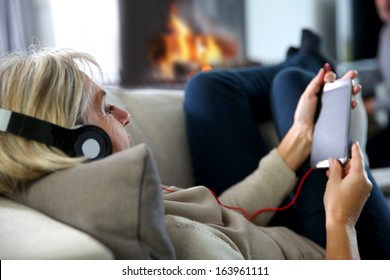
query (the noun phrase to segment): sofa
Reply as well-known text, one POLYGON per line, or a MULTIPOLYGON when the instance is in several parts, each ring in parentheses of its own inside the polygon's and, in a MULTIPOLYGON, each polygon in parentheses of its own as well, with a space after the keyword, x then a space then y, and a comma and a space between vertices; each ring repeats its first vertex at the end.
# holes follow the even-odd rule
MULTIPOLYGON (((194 180, 189 150, 186 137, 183 107, 183 90, 139 89, 126 90, 118 88, 109 88, 108 101, 129 110, 132 116, 132 123, 127 127, 132 137, 132 149, 110 156, 104 159, 59 172, 45 177, 33 183, 29 189, 19 194, 0 194, 0 259, 175 259, 175 253, 166 232, 161 199, 160 184, 173 185, 186 188, 194 185, 194 180)), ((390 186, 390 169, 373 171, 386 194, 390 186)), ((266 140, 270 146, 277 145, 277 140, 271 122, 258 128, 267 136, 266 140)))

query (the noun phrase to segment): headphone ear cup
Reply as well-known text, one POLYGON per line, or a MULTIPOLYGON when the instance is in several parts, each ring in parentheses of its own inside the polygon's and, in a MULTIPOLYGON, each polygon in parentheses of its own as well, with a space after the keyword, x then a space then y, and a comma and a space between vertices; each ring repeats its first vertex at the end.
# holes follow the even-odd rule
POLYGON ((77 158, 82 156, 92 160, 100 159, 112 154, 112 143, 107 133, 102 129, 96 126, 92 125, 85 125, 78 128, 74 131, 75 135, 74 145, 73 146, 74 154, 77 158))
POLYGON ((112 154, 112 143, 108 135, 104 130, 97 126, 91 125, 84 125, 74 129, 68 129, 52 123, 19 113, 0 108, 0 131, 13 134, 27 139, 36 141, 62 150, 68 155, 72 157, 85 157, 91 160, 99 159, 112 154))

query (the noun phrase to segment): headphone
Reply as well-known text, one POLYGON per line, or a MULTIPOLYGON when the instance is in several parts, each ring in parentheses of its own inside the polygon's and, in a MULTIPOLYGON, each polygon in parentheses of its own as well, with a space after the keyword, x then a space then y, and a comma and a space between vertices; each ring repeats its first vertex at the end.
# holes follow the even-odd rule
POLYGON ((69 129, 53 124, 49 122, 32 117, 19 113, 0 108, 0 132, 6 132, 45 144, 60 149, 68 155, 72 157, 85 157, 91 160, 101 159, 112 153, 112 143, 107 133, 99 127, 92 125, 84 125, 74 129, 69 129))

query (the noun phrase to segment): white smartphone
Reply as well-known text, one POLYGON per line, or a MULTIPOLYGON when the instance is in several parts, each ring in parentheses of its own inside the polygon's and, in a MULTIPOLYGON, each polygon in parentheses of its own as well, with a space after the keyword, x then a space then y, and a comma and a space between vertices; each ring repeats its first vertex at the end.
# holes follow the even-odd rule
POLYGON ((326 83, 320 95, 320 99, 317 110, 318 116, 314 128, 312 148, 310 163, 313 168, 325 168, 329 167, 328 159, 332 157, 337 159, 343 164, 347 161, 349 154, 350 123, 352 95, 353 86, 351 79, 340 79, 330 83, 326 83))

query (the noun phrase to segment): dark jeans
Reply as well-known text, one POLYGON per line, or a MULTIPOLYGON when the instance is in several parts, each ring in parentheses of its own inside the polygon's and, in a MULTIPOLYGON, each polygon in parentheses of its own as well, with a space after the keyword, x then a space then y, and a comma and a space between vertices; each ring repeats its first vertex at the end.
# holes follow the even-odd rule
MULTIPOLYGON (((186 90, 185 105, 187 132, 197 183, 210 187, 217 193, 221 193, 225 189, 244 178, 256 169, 261 158, 269 152, 258 130, 258 123, 271 118, 274 120, 279 137, 283 137, 291 126, 297 102, 306 85, 323 64, 323 62, 311 56, 303 54, 295 54, 279 65, 210 72, 197 75, 188 83, 186 90)), ((324 170, 316 170, 306 180, 299 197, 293 208, 288 211, 279 212, 271 222, 271 225, 287 226, 324 247, 326 246, 325 217, 323 198, 327 178, 324 170)), ((356 227, 361 257, 367 259, 390 259, 390 210, 387 202, 367 170, 374 187, 356 227)), ((306 162, 297 173, 299 177, 309 168, 306 162)))
MULTIPOLYGON (((389 147, 390 137, 390 126, 387 126, 377 134, 367 141, 367 146, 366 150, 370 163, 371 168, 375 168, 390 167, 390 151, 389 147)), ((390 120, 390 115, 389 118, 390 120)))
MULTIPOLYGON (((212 189, 218 194, 235 183, 240 181, 257 168, 260 159, 269 152, 262 137, 259 133, 257 126, 260 122, 271 119, 272 115, 270 108, 270 96, 273 79, 279 71, 288 67, 295 66, 311 71, 316 72, 323 66, 324 62, 312 56, 304 54, 297 54, 290 57, 283 63, 273 66, 245 68, 241 69, 216 71, 201 73, 193 77, 186 86, 185 109, 188 139, 195 170, 196 183, 207 186, 212 189)), ((286 109, 290 106, 283 105, 286 109)))

